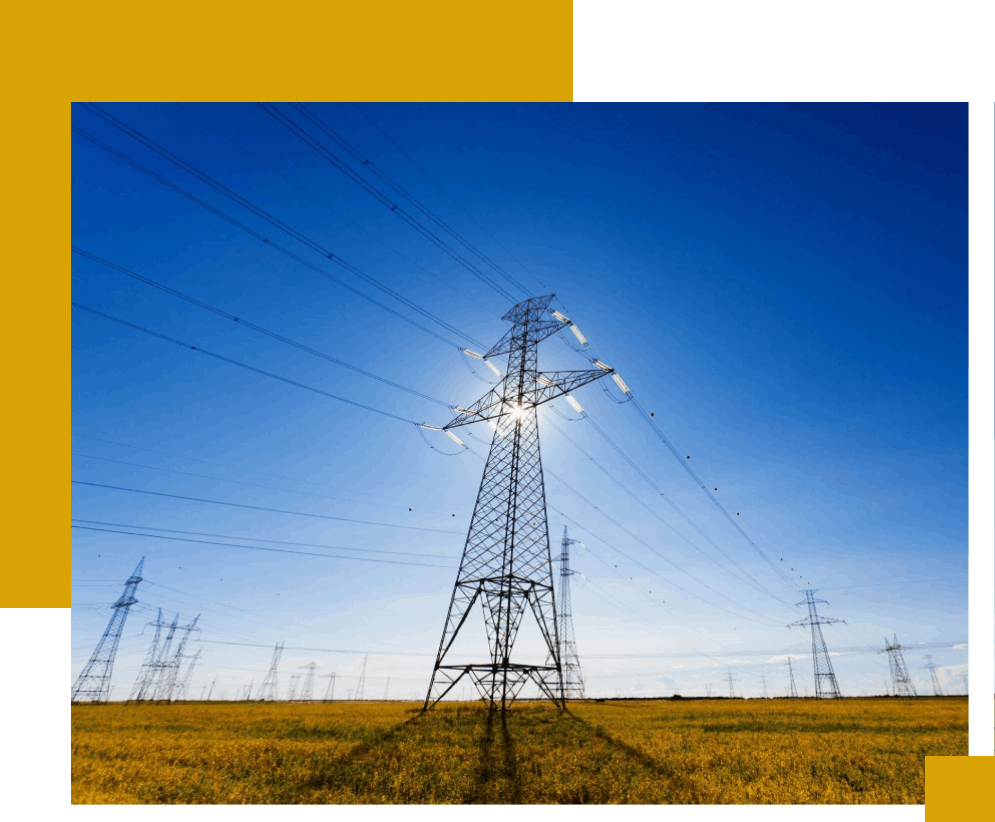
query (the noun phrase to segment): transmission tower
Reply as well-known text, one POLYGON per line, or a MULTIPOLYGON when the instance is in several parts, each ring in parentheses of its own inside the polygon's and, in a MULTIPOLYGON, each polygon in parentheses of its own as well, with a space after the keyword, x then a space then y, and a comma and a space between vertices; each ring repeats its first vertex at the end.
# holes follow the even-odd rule
POLYGON ((333 673, 322 675, 318 678, 327 678, 330 680, 326 692, 324 701, 327 702, 331 701, 334 697, 334 687, 337 674, 333 672, 333 673))
POLYGON ((250 682, 250 683, 246 688, 244 694, 244 700, 249 701, 251 697, 252 689, 254 685, 254 677, 250 682))
POLYGON ((821 625, 846 622, 834 618, 820 617, 817 612, 816 603, 830 604, 826 601, 815 599, 815 590, 805 590, 806 600, 796 605, 807 605, 809 613, 807 617, 794 623, 787 627, 802 626, 810 626, 812 635, 812 650, 816 698, 842 698, 833 669, 828 650, 822 634, 821 625))
POLYGON ((103 634, 89 660, 78 677, 71 690, 71 703, 82 702, 107 702, 109 698, 114 661, 122 632, 131 606, 137 603, 135 595, 138 584, 142 581, 143 557, 130 577, 126 580, 124 592, 112 606, 112 616, 103 634))
POLYGON ((388 698, 388 697, 390 678, 388 677, 385 688, 384 694, 383 698, 385 702, 388 698))
POLYGON ((367 662, 368 657, 364 656, 364 660, 358 684, 355 693, 355 699, 358 701, 363 699, 365 686, 365 681, 367 662))
POLYGON ((483 357, 489 359, 507 353, 508 365, 502 382, 468 409, 457 408, 457 417, 443 427, 451 436, 453 428, 486 421, 494 430, 424 707, 426 711, 444 697, 463 676, 468 676, 491 709, 507 710, 529 679, 555 704, 564 706, 564 690, 539 439, 537 406, 615 372, 599 361, 593 370, 540 373, 538 369, 538 344, 564 327, 561 321, 546 316, 553 294, 521 301, 502 318, 514 325, 483 357), (447 655, 477 600, 482 607, 491 662, 485 664, 447 661, 447 655), (538 625, 551 661, 541 665, 513 662, 512 649, 527 605, 538 625))
POLYGON ((217 675, 212 682, 210 686, 210 690, 207 696, 207 700, 210 701, 212 698, 214 688, 216 683, 217 675))
MULTIPOLYGON (((570 577, 575 573, 570 569, 569 558, 569 546, 580 541, 568 539, 568 531, 565 525, 561 544, 560 567, 560 590, 557 605, 558 616, 557 623, 560 646, 560 660, 563 672, 563 693, 565 699, 585 699, 585 687, 575 640, 570 590, 570 577)), ((547 659, 547 664, 555 660, 547 659)))
POLYGON ((938 677, 932 656, 927 654, 925 657, 927 661, 927 666, 931 675, 934 696, 943 696, 938 677))
POLYGON ((278 667, 285 643, 281 642, 276 644, 273 655, 270 668, 265 677, 258 695, 258 700, 269 701, 276 701, 278 698, 278 674, 277 676, 278 667))
POLYGON ((888 655, 892 686, 891 691, 895 696, 916 697, 917 695, 911 678, 908 673, 902 652, 902 647, 898 642, 896 633, 891 644, 885 637, 885 651, 888 655))
POLYGON ((160 679, 155 693, 153 697, 154 701, 163 701, 170 702, 173 698, 184 649, 191 633, 195 630, 200 630, 196 627, 200 614, 188 625, 182 627, 183 635, 172 658, 163 660, 161 668, 160 679))
POLYGON ((173 637, 177 631, 180 616, 178 613, 169 627, 167 633, 151 671, 150 686, 143 698, 151 700, 156 700, 162 691, 167 680, 171 669, 172 658, 170 654, 173 637))
POLYGON ((313 696, 313 688, 315 676, 315 669, 319 666, 314 662, 304 666, 300 666, 300 669, 306 669, 307 673, 304 678, 304 682, 300 694, 299 701, 308 702, 312 700, 313 696))
POLYGON ((791 663, 790 654, 788 657, 789 674, 790 678, 790 698, 798 698, 798 694, 793 674, 793 669, 791 663))
POLYGON ((729 696, 731 698, 735 698, 734 687, 734 680, 730 667, 728 670, 729 696))
POLYGON ((762 674, 763 690, 763 699, 769 699, 766 683, 765 676, 766 675, 762 674))
POLYGON ((147 624, 155 626, 155 633, 144 661, 139 669, 139 673, 133 686, 128 701, 144 701, 151 698, 154 690, 154 682, 160 655, 160 643, 161 629, 167 626, 162 617, 162 611, 160 607, 156 621, 147 624))
POLYGON ((197 654, 193 656, 180 684, 178 690, 178 699, 188 700, 189 685, 194 667, 203 650, 199 648, 197 654))
POLYGON ((292 674, 289 690, 288 701, 292 702, 296 701, 296 695, 297 685, 301 676, 300 674, 292 674))

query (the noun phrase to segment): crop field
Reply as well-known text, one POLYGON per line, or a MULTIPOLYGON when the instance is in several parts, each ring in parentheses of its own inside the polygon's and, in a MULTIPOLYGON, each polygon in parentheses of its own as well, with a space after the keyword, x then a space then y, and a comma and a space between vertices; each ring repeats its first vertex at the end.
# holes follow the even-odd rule
POLYGON ((967 698, 881 699, 830 700, 632 700, 572 703, 566 714, 540 703, 518 703, 505 720, 474 703, 444 703, 425 715, 411 702, 249 703, 198 702, 167 705, 77 705, 72 707, 72 803, 466 803, 709 803, 925 803, 925 756, 968 754, 967 698))

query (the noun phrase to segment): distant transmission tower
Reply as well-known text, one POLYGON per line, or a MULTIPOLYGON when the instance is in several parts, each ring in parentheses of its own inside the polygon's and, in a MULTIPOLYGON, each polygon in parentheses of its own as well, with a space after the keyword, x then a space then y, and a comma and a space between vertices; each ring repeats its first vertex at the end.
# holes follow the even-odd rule
MULTIPOLYGON (((560 592, 557 604, 558 617, 557 622, 560 645, 560 660, 563 672, 563 694, 566 699, 585 699, 585 687, 575 640, 570 590, 570 577, 575 573, 570 569, 569 558, 569 546, 580 541, 568 539, 568 531, 565 525, 561 544, 560 567, 560 592)), ((547 664, 555 660, 547 659, 547 664)))
POLYGON ((292 702, 296 701, 296 697, 297 685, 301 676, 300 674, 292 674, 289 690, 288 701, 292 702))
POLYGON ((199 648, 197 654, 193 656, 180 684, 178 690, 178 698, 186 701, 188 697, 190 681, 194 667, 203 650, 199 648))
POLYGON ((278 667, 285 643, 281 642, 276 644, 273 655, 270 668, 265 677, 258 695, 258 699, 262 701, 276 701, 278 698, 278 667))
POLYGON ((327 702, 332 701, 334 697, 334 687, 337 674, 333 672, 333 673, 322 675, 318 678, 327 678, 330 680, 326 692, 324 701, 327 702))
POLYGON ((135 595, 138 584, 142 581, 143 557, 130 577, 126 580, 124 592, 112 606, 113 611, 109 623, 86 665, 78 677, 71 691, 71 703, 82 702, 107 702, 109 698, 114 661, 122 632, 131 606, 137 603, 135 595))
POLYGON ((197 629, 198 615, 191 624, 182 627, 183 635, 172 658, 163 660, 161 668, 160 680, 153 698, 156 701, 164 701, 169 702, 173 700, 184 649, 191 633, 197 629))
POLYGON ((299 668, 307 670, 299 699, 299 701, 308 702, 313 699, 313 690, 315 675, 315 669, 319 666, 313 662, 299 668))
POLYGON ((250 685, 246 686, 243 699, 246 701, 249 701, 251 697, 252 689, 254 685, 254 679, 252 679, 249 684, 250 685))
POLYGON ((788 657, 789 674, 790 678, 790 698, 798 698, 798 694, 793 674, 793 667, 792 669, 790 654, 788 657))
POLYGON ((943 696, 935 666, 933 662, 932 655, 925 655, 927 662, 927 666, 931 675, 934 696, 943 696))
POLYGON ((895 696, 916 697, 917 695, 911 678, 908 673, 902 652, 902 647, 898 642, 896 633, 891 644, 885 637, 885 647, 884 651, 888 654, 892 685, 891 691, 895 696))
POLYGON ((807 605, 809 613, 807 618, 797 621, 790 626, 810 626, 812 635, 812 651, 816 698, 842 698, 831 663, 828 650, 822 634, 821 625, 826 624, 840 623, 845 621, 833 618, 820 617, 817 612, 816 603, 829 604, 824 600, 818 600, 814 598, 815 590, 805 590, 806 600, 798 605, 807 605))
POLYGON ((388 697, 390 678, 389 676, 386 683, 384 694, 384 698, 383 696, 384 701, 387 701, 388 697))
POLYGON ((169 627, 166 637, 161 647, 151 672, 150 686, 143 699, 156 700, 163 689, 168 680, 172 665, 171 647, 173 638, 178 628, 180 615, 178 613, 169 627))
POLYGON ((769 699, 766 683, 765 676, 766 675, 762 674, 763 690, 763 699, 769 699))
POLYGON ((161 650, 160 643, 161 629, 169 624, 163 622, 162 610, 160 607, 156 621, 147 625, 155 625, 155 633, 130 694, 128 701, 144 701, 151 698, 154 691, 154 682, 161 650))
POLYGON ((363 699, 364 695, 366 670, 368 657, 364 656, 364 660, 358 684, 355 693, 355 699, 358 701, 363 699))
POLYGON ((730 667, 728 671, 729 694, 730 698, 735 698, 734 687, 733 683, 734 681, 730 667))
POLYGON ((499 385, 467 409, 457 408, 457 417, 442 428, 453 437, 451 429, 485 421, 494 431, 424 706, 428 710, 448 693, 464 675, 469 677, 491 710, 509 708, 526 682, 531 680, 545 696, 561 707, 564 703, 564 685, 557 626, 551 555, 539 441, 537 406, 614 372, 599 360, 593 370, 540 373, 538 369, 538 344, 564 327, 563 322, 546 316, 553 295, 528 299, 514 306, 503 318, 514 325, 483 357, 488 358, 508 354, 507 373, 499 385), (447 662, 447 655, 477 600, 482 607, 490 655, 490 663, 447 662), (551 662, 542 665, 513 662, 512 649, 525 611, 530 610, 544 639, 551 662))

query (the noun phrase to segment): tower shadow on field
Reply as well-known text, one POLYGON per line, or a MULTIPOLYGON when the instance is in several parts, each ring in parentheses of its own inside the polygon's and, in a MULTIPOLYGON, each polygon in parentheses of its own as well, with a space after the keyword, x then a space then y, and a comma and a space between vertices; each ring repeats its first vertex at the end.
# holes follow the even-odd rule
POLYGON ((585 777, 561 784, 555 798, 539 785, 573 758, 598 752, 583 765, 586 773, 604 763, 635 778, 645 778, 678 787, 684 783, 684 777, 640 750, 614 738, 610 733, 568 712, 545 705, 521 705, 507 712, 490 710, 485 706, 437 706, 436 710, 415 715, 403 723, 378 730, 343 756, 329 758, 306 786, 329 797, 323 801, 350 801, 349 797, 382 803, 526 804, 553 801, 569 803, 610 802, 605 786, 585 777))

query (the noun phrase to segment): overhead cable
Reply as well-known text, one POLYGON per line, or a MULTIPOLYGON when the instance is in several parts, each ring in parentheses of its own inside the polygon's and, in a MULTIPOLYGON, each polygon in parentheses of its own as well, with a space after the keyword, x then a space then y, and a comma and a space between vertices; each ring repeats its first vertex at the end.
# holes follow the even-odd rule
POLYGON ((145 490, 76 480, 71 480, 71 484, 115 490, 211 504, 298 516, 368 525, 438 533, 455 534, 462 533, 456 531, 394 524, 360 520, 313 513, 293 511, 243 504, 145 490))
POLYGON ((151 330, 144 327, 104 313, 76 302, 71 302, 72 306, 96 315, 199 353, 312 392, 384 416, 413 425, 419 425, 415 421, 342 397, 324 391, 287 378, 229 358, 151 330))

